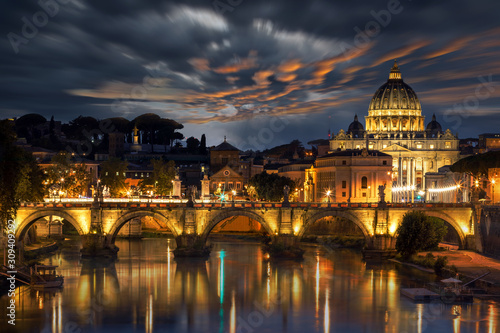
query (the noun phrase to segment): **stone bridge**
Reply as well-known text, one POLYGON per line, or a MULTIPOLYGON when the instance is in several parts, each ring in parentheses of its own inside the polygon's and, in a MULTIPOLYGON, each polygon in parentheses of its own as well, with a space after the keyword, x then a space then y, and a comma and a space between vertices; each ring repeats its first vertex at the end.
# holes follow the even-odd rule
POLYGON ((275 239, 285 238, 299 240, 309 227, 322 218, 327 217, 341 217, 357 225, 365 236, 367 249, 380 250, 394 249, 394 235, 405 213, 412 210, 423 211, 428 215, 440 218, 455 230, 460 240, 460 249, 476 249, 479 245, 474 235, 479 234, 477 226, 480 217, 473 205, 467 204, 367 204, 313 203, 262 203, 258 202, 226 203, 196 203, 191 207, 185 203, 152 202, 100 202, 24 203, 18 210, 16 220, 16 239, 22 241, 27 231, 38 219, 50 216, 57 216, 72 224, 82 237, 90 237, 94 240, 89 243, 85 241, 83 246, 100 246, 106 248, 113 248, 116 237, 121 227, 132 219, 147 216, 154 218, 163 228, 168 228, 176 238, 178 244, 184 238, 194 238, 204 244, 212 229, 223 220, 235 216, 246 216, 258 222, 275 239))

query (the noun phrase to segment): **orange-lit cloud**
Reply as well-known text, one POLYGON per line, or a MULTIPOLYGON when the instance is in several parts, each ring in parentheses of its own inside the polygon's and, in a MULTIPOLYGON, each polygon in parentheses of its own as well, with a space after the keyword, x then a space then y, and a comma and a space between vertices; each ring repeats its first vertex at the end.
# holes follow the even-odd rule
POLYGON ((414 42, 404 46, 385 54, 377 59, 372 63, 371 67, 374 67, 386 62, 388 62, 392 60, 410 55, 415 51, 426 46, 430 45, 431 41, 425 40, 419 40, 421 41, 414 42))
POLYGON ((208 59, 202 58, 192 58, 188 60, 188 63, 192 65, 195 69, 202 71, 206 71, 210 70, 209 61, 208 59))
POLYGON ((255 51, 250 51, 248 58, 237 58, 232 61, 229 64, 212 69, 215 73, 224 74, 234 73, 238 72, 242 70, 251 69, 257 67, 257 60, 255 51))
POLYGON ((471 36, 466 36, 468 37, 463 37, 455 40, 448 44, 444 47, 435 51, 432 52, 424 56, 423 57, 423 58, 428 59, 436 58, 437 57, 458 51, 468 46, 469 43, 475 39, 471 36))

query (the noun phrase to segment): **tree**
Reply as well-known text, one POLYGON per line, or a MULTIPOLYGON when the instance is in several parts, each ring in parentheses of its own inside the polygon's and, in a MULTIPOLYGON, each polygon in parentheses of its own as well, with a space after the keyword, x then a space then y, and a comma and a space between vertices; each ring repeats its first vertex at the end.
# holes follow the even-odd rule
POLYGON ((453 164, 450 168, 451 171, 456 172, 469 173, 476 177, 484 176, 488 177, 488 169, 493 168, 500 168, 500 151, 491 151, 486 153, 470 156, 462 159, 453 164))
POLYGON ((202 134, 199 148, 199 152, 200 154, 205 155, 207 153, 206 142, 206 138, 205 134, 202 134))
POLYGON ((429 217, 425 213, 417 211, 412 211, 405 214, 401 223, 397 230, 396 250, 404 257, 408 258, 420 251, 425 250, 430 250, 438 246, 447 231, 447 229, 443 222, 439 219, 429 217))
POLYGON ((23 201, 30 201, 34 202, 43 200, 43 193, 44 189, 43 185, 44 179, 44 175, 32 155, 14 144, 16 140, 16 135, 13 129, 12 122, 8 120, 2 120, 0 123, 0 223, 3 231, 8 220, 15 218, 19 204, 23 201))
POLYGON ((193 137, 189 137, 186 141, 187 145, 187 149, 189 152, 194 154, 194 153, 198 152, 198 149, 200 142, 199 140, 193 137))
POLYGON ((281 201, 284 195, 283 190, 286 185, 291 189, 295 188, 295 182, 291 179, 287 177, 280 176, 276 174, 269 174, 264 171, 263 172, 252 177, 249 181, 249 185, 254 187, 257 194, 258 198, 268 201, 274 201, 276 202, 281 201))
POLYGON ((143 192, 149 190, 154 191, 156 195, 162 196, 166 196, 170 195, 173 188, 172 180, 174 180, 176 171, 175 170, 175 162, 173 161, 166 162, 162 160, 152 160, 153 170, 153 176, 143 179, 139 184, 139 186, 143 192))
POLYGON ((32 113, 28 114, 22 116, 15 121, 16 134, 20 137, 25 137, 29 143, 34 139, 40 137, 40 133, 34 128, 37 126, 46 123, 46 118, 41 115, 32 113))
POLYGON ((110 195, 113 197, 122 197, 126 195, 128 188, 125 182, 126 178, 126 173, 128 165, 128 161, 123 161, 118 158, 111 158, 101 164, 100 180, 102 185, 109 187, 110 191, 110 195))
POLYGON ((51 159, 51 166, 46 169, 47 181, 47 190, 58 188, 64 195, 71 197, 77 197, 80 195, 85 195, 90 185, 91 176, 84 163, 78 163, 73 160, 71 153, 65 151, 61 151, 51 159))
POLYGON ((99 122, 95 118, 86 116, 86 117, 80 116, 69 122, 69 124, 64 124, 62 129, 68 138, 76 140, 81 140, 90 141, 96 145, 100 139, 97 134, 99 127, 99 122))

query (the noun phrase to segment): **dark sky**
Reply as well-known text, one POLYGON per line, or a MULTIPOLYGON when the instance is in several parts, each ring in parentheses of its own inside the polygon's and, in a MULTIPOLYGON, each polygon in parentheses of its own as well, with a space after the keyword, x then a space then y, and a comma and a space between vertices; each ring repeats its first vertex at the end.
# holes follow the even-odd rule
POLYGON ((444 128, 449 128, 463 138, 486 132, 500 132, 500 2, 481 0, 426 1, 420 0, 387 1, 223 0, 183 1, 129 0, 43 0, 39 1, 11 0, 4 2, 0 16, 0 118, 17 117, 27 113, 39 113, 50 119, 53 114, 57 120, 68 121, 80 115, 89 115, 99 119, 120 116, 130 119, 149 111, 185 124, 183 135, 199 137, 206 132, 208 144, 219 144, 227 134, 228 141, 242 148, 262 149, 298 139, 305 143, 316 138, 326 138, 329 127, 335 132, 348 126, 356 113, 363 123, 372 94, 387 80, 394 57, 398 59, 403 77, 419 96, 427 124, 434 112, 444 128))

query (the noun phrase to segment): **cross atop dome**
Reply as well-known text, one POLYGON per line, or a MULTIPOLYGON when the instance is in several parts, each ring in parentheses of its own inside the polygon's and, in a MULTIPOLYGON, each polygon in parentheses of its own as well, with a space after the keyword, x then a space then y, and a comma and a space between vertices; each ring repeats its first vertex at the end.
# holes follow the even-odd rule
POLYGON ((401 73, 398 66, 397 62, 397 58, 396 60, 395 58, 393 67, 391 69, 389 77, 390 80, 401 80, 402 78, 401 73))

